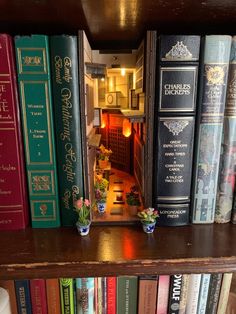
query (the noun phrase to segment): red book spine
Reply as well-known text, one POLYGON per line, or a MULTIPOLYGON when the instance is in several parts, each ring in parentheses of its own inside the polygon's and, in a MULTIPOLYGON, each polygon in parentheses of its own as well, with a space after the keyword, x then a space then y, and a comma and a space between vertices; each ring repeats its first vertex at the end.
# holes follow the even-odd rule
POLYGON ((56 279, 46 279, 46 288, 47 298, 48 314, 56 314, 61 313, 60 300, 60 294, 59 283, 58 279, 54 278, 56 279))
POLYGON ((107 314, 116 314, 116 277, 107 277, 107 314))
POLYGON ((24 155, 23 145, 21 133, 20 117, 17 90, 17 86, 13 48, 12 40, 10 36, 5 34, 0 34, 0 120, 0 230, 24 229, 28 223, 29 219, 26 178, 23 155, 24 155))
POLYGON ((45 280, 43 279, 31 279, 30 282, 30 291, 32 307, 32 313, 35 314, 45 314, 49 313, 47 311, 46 292, 46 287, 45 280))

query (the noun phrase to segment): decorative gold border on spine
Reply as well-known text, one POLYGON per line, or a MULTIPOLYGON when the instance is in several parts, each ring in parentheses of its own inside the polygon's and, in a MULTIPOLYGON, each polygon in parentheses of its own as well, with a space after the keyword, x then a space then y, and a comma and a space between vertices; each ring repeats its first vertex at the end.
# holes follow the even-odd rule
POLYGON ((54 196, 55 194, 55 190, 54 175, 54 171, 52 170, 28 170, 28 175, 29 187, 29 191, 31 196, 54 196), (52 189, 52 193, 45 193, 42 191, 39 193, 37 193, 33 192, 32 187, 32 178, 31 174, 34 173, 41 173, 45 174, 50 173, 51 179, 52 179, 51 183, 52 189))
POLYGON ((56 204, 55 200, 33 200, 29 203, 31 203, 31 207, 32 221, 56 221, 56 204), (53 205, 53 214, 52 216, 48 216, 44 217, 42 216, 38 217, 36 216, 34 210, 35 212, 35 204, 38 203, 52 203, 53 205))

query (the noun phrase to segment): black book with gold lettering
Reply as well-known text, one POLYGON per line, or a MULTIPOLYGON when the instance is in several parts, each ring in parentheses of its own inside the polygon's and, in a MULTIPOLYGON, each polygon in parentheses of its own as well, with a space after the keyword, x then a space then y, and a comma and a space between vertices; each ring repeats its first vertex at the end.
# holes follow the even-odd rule
POLYGON ((153 206, 159 210, 160 217, 158 221, 159 225, 167 225, 171 226, 184 225, 189 224, 189 214, 191 187, 194 134, 198 72, 200 44, 200 36, 168 35, 159 37, 159 61, 157 75, 158 73, 156 88, 156 104, 154 136, 154 164, 154 195, 153 206))

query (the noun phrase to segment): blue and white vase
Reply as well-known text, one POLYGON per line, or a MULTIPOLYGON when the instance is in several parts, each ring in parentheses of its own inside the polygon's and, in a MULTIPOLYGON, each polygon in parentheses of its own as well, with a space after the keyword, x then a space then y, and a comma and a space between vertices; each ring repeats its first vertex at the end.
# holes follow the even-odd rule
POLYGON ((81 225, 78 221, 76 224, 77 229, 81 236, 84 236, 88 234, 90 230, 90 227, 91 223, 90 221, 88 225, 81 225))
POLYGON ((150 224, 144 223, 142 223, 143 229, 144 232, 147 233, 153 233, 153 232, 155 228, 156 222, 152 222, 154 223, 148 223, 150 224))
POLYGON ((97 202, 97 206, 98 212, 102 214, 105 213, 106 207, 106 202, 97 202))

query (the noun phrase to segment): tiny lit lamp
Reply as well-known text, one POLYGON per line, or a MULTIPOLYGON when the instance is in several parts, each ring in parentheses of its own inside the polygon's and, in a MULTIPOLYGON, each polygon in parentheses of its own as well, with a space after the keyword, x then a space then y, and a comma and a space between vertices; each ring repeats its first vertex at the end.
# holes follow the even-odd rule
POLYGON ((125 68, 121 68, 121 76, 125 76, 126 72, 126 69, 125 68))
POLYGON ((102 119, 101 128, 105 128, 107 124, 107 115, 106 114, 102 114, 102 119))
POLYGON ((130 136, 132 132, 131 128, 131 124, 129 120, 130 119, 125 118, 123 121, 122 129, 122 133, 125 137, 129 137, 130 136))

